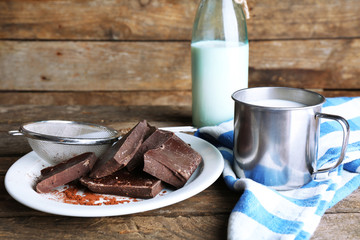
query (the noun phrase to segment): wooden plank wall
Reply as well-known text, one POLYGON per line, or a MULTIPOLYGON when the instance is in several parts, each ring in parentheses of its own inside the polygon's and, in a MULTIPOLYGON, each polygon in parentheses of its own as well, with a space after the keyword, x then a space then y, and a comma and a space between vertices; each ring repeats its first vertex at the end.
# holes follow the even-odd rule
MULTIPOLYGON (((87 0, 2 0, 0 4, 0 104, 80 105, 191 105, 190 41, 193 21, 199 0, 87 0)), ((250 86, 286 86, 313 89, 327 96, 360 96, 360 0, 248 0, 251 16, 247 23, 250 42, 250 59, 249 80, 250 86)))

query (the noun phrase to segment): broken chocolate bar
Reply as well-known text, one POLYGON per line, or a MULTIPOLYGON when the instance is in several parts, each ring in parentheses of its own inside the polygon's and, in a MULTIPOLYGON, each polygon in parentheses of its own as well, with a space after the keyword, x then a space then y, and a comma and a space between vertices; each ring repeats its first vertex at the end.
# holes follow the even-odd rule
POLYGON ((111 194, 130 197, 141 198, 153 198, 165 187, 161 181, 146 173, 141 171, 135 171, 131 173, 125 169, 122 169, 110 175, 102 178, 95 178, 83 177, 79 180, 82 184, 92 191, 96 193, 111 194))
POLYGON ((202 160, 201 155, 191 148, 190 146, 175 135, 170 138, 159 147, 148 151, 144 155, 144 171, 161 180, 177 188, 183 187, 187 181, 196 169, 202 160))
POLYGON ((95 154, 88 152, 74 157, 70 159, 53 166, 46 168, 41 171, 41 176, 36 186, 36 191, 40 193, 46 193, 55 188, 62 185, 66 184, 79 178, 86 175, 90 171, 94 165, 97 158, 95 154))
POLYGON ((124 136, 99 158, 91 172, 89 176, 93 178, 99 178, 107 176, 113 173, 126 166, 133 157, 141 145, 145 137, 149 135, 149 131, 154 131, 148 124, 146 120, 140 122, 133 128, 124 136))
POLYGON ((135 168, 140 167, 138 166, 143 167, 144 159, 144 153, 151 149, 157 148, 174 135, 174 133, 172 132, 156 129, 156 131, 151 134, 142 144, 139 149, 135 154, 134 156, 129 162, 126 167, 129 171, 133 171, 135 168))

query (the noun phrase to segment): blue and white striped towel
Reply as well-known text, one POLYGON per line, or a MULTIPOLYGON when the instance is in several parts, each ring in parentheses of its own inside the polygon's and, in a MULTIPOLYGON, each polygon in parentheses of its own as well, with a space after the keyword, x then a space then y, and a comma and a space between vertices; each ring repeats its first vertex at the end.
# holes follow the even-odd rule
MULTIPOLYGON (((236 191, 243 191, 229 218, 228 233, 228 239, 309 239, 316 229, 325 211, 350 194, 360 186, 360 98, 337 97, 339 98, 328 98, 323 107, 323 112, 341 116, 348 120, 351 130, 349 143, 344 163, 332 172, 327 180, 319 181, 313 181, 298 189, 287 191, 276 191, 246 178, 238 178, 232 169, 233 157, 233 121, 225 122, 216 127, 202 127, 195 135, 205 139, 217 146, 225 160, 225 166, 223 172, 224 179, 229 188, 236 191)), ((340 125, 334 121, 323 120, 321 124, 319 151, 320 162, 324 163, 338 158, 340 152, 342 140, 342 130, 340 125)))

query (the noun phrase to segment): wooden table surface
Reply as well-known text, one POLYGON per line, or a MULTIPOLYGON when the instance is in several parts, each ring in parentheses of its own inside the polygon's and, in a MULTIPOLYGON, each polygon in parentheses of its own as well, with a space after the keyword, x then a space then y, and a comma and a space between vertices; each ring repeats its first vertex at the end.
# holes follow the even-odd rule
MULTIPOLYGON (((31 209, 20 204, 9 195, 5 189, 4 182, 5 175, 10 166, 22 156, 31 150, 24 138, 9 136, 7 132, 18 128, 21 123, 32 121, 50 119, 61 119, 83 121, 107 125, 119 130, 131 127, 140 120, 146 119, 155 126, 174 126, 191 124, 191 112, 189 107, 123 106, 51 106, 29 105, 0 105, 0 176, 1 180, 0 197, 0 239, 226 239, 226 234, 228 217, 240 194, 227 189, 221 177, 211 186, 202 192, 188 199, 170 206, 146 212, 122 216, 89 218, 69 217, 48 214, 31 209)), ((360 239, 360 191, 358 190, 327 211, 322 220, 312 239, 360 239)))

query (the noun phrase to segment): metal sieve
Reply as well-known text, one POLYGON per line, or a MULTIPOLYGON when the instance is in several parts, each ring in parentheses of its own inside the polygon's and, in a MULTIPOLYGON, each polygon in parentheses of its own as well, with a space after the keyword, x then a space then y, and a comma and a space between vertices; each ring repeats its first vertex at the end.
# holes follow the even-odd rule
POLYGON ((119 137, 119 133, 115 130, 111 128, 95 124, 81 122, 58 120, 45 120, 47 121, 42 121, 26 123, 20 126, 19 130, 8 131, 12 136, 21 135, 26 137, 31 148, 43 159, 52 164, 56 164, 70 158, 85 152, 93 152, 98 156, 105 152, 119 137))

